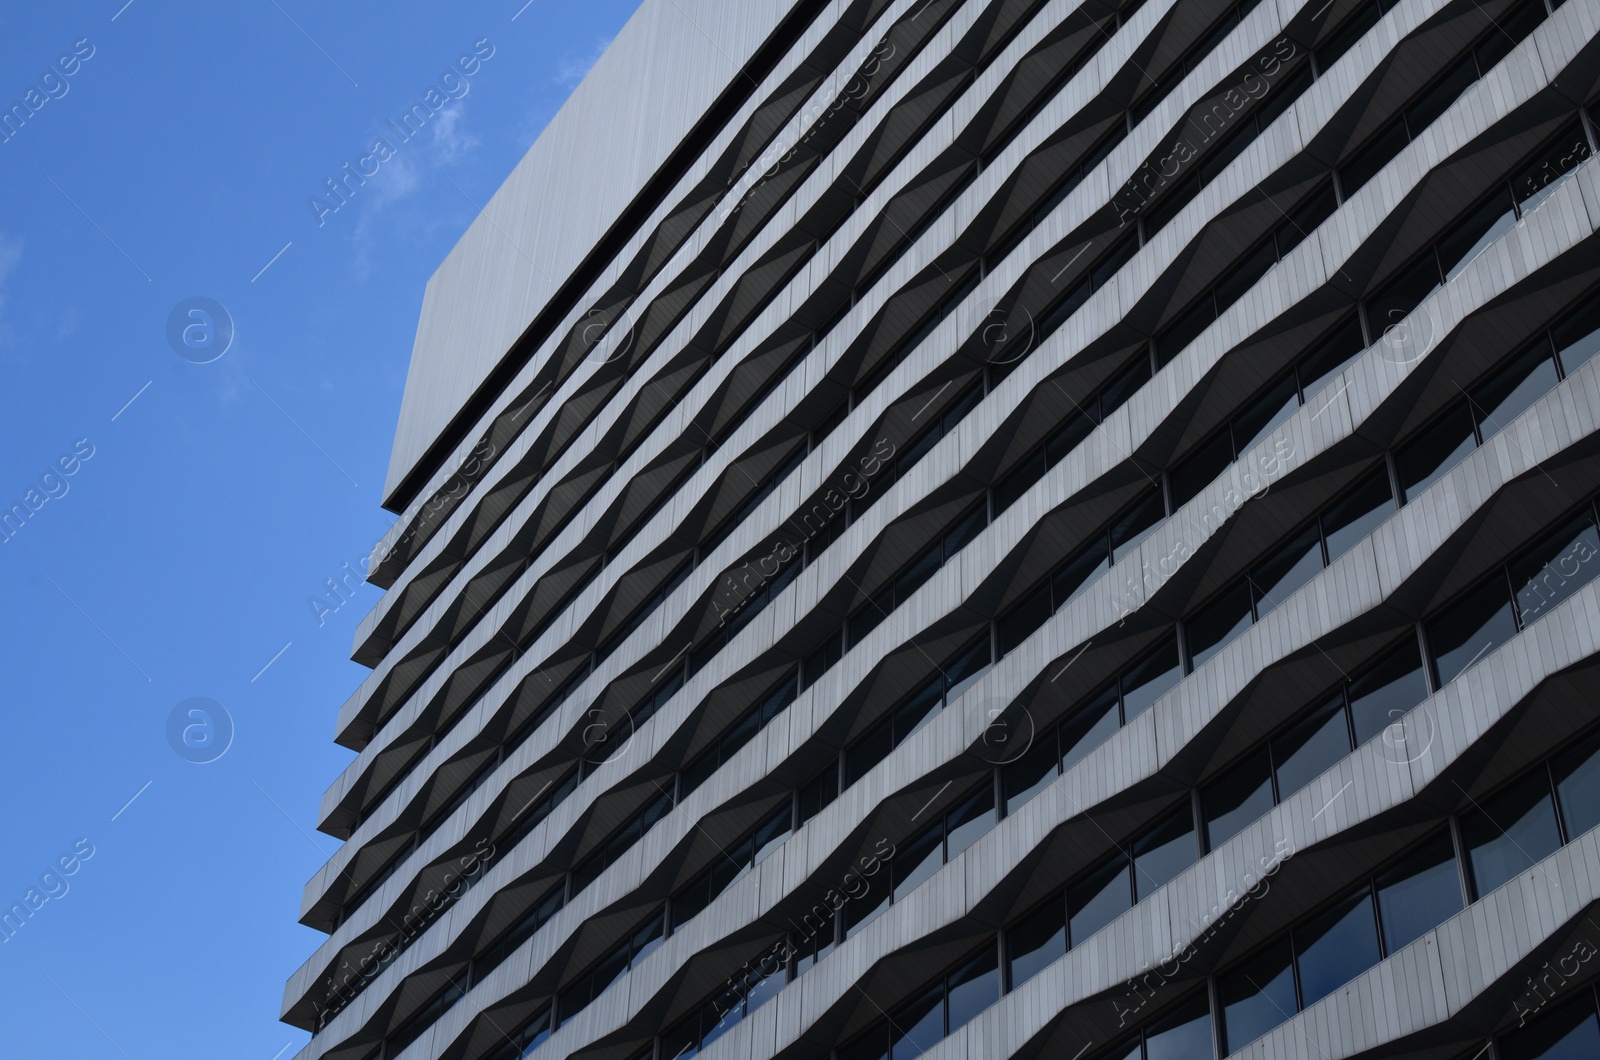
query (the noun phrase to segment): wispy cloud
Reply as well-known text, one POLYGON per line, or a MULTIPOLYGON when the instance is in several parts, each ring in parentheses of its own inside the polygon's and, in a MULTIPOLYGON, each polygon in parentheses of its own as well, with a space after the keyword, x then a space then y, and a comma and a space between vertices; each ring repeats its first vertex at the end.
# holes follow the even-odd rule
POLYGON ((568 90, 575 88, 611 43, 611 38, 598 39, 590 51, 581 54, 569 53, 558 64, 552 79, 559 85, 568 90))
POLYGON ((403 208, 443 169, 460 165, 469 159, 481 142, 469 129, 466 119, 466 106, 463 100, 454 103, 437 113, 419 135, 406 142, 394 144, 395 154, 371 182, 369 195, 359 212, 353 235, 356 253, 355 272, 361 279, 370 275, 371 263, 386 212, 403 208))

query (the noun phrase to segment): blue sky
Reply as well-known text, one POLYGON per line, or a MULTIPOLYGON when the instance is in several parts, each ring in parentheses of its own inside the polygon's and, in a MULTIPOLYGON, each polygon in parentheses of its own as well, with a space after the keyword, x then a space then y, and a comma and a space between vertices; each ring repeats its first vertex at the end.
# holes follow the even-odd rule
MULTIPOLYGON (((0 729, 0 909, 23 903, 32 915, 0 943, 0 993, 8 1003, 0 1054, 22 1057, 272 1060, 293 1055, 308 1036, 276 1022, 284 982, 323 937, 295 923, 303 885, 338 845, 313 829, 320 796, 352 755, 331 742, 335 713, 366 672, 348 659, 354 626, 380 595, 368 585, 320 624, 310 599, 360 561, 393 519, 378 505, 425 281, 633 9, 638 0, 311 3, 307 0, 58 0, 7 6, 0 18, 0 103, 27 108, 0 147, 0 509, 26 509, 0 543, 4 724, 0 729), (431 87, 460 95, 334 212, 311 201, 431 87), (169 717, 183 704, 179 733, 195 698, 219 703, 234 729, 225 753, 206 764, 185 760, 168 740, 169 717), (204 351, 181 358, 168 340, 169 316, 196 296, 220 305, 235 328, 231 346, 214 360, 201 317, 190 336, 204 351), (442 78, 473 47, 494 52, 467 79, 442 78)), ((203 727, 190 758, 208 757, 203 727)))

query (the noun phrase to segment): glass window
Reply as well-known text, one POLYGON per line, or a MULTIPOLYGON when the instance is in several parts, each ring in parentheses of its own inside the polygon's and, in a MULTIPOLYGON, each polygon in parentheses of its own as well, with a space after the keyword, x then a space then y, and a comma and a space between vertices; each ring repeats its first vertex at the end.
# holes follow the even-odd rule
MULTIPOLYGON (((1213 323, 1217 317, 1212 291, 1207 291, 1198 303, 1186 310, 1166 327, 1156 338, 1158 362, 1163 365, 1170 361, 1213 323)), ((1147 231, 1157 231, 1176 211, 1168 213, 1166 207, 1181 203, 1182 199, 1176 193, 1146 220, 1147 231)), ((1198 182, 1191 181, 1191 186, 1196 193, 1199 189, 1198 182)))
POLYGON ((1466 403, 1461 403, 1397 452, 1395 460, 1403 497, 1408 501, 1414 499, 1477 447, 1473 421, 1466 403))
POLYGON ((1070 889, 1067 896, 1069 933, 1069 945, 1077 946, 1131 907, 1131 897, 1129 885, 1129 867, 1125 856, 1119 856, 1070 889))
POLYGON ((1529 163, 1511 179, 1512 192, 1525 213, 1532 210, 1561 183, 1562 178, 1588 157, 1590 149, 1579 123, 1575 122, 1555 138, 1550 147, 1529 163))
MULTIPOLYGON (((892 746, 897 746, 931 719, 941 709, 944 692, 943 682, 955 675, 959 675, 962 671, 957 669, 935 679, 894 711, 892 718, 892 746)), ((959 659, 956 667, 962 666, 959 659)))
POLYGON ((1378 942, 1370 892, 1365 885, 1360 891, 1293 933, 1303 1005, 1309 1007, 1377 963, 1379 959, 1378 942))
POLYGON ((1378 903, 1386 952, 1391 955, 1464 908, 1460 877, 1449 832, 1441 832, 1405 861, 1380 877, 1376 881, 1378 903))
POLYGON ((1122 559, 1166 518, 1160 489, 1152 489, 1127 512, 1113 523, 1110 531, 1113 562, 1122 559))
MULTIPOLYGON (((1219 313, 1230 306, 1246 293, 1277 261, 1276 244, 1269 238, 1229 272, 1215 287, 1215 295, 1219 313)), ((1206 167, 1209 172, 1217 172, 1250 143, 1256 133, 1256 129, 1247 125, 1242 127, 1216 155, 1207 160, 1206 167)), ((1264 397, 1252 410, 1258 418, 1264 406, 1276 407, 1281 402, 1271 401, 1264 397)), ((1293 379, 1288 382, 1293 387, 1293 379)))
POLYGON ((1358 541, 1370 534, 1394 512, 1393 498, 1386 469, 1381 466, 1371 473, 1350 493, 1321 516, 1321 523, 1326 540, 1329 562, 1336 560, 1358 541))
POLYGON ((1600 822, 1600 735, 1596 735, 1552 764, 1565 831, 1569 842, 1587 832, 1600 822))
POLYGON ((1169 477, 1174 508, 1180 507, 1196 496, 1230 465, 1234 458, 1231 435, 1225 430, 1202 445, 1171 472, 1169 477))
POLYGON ((1461 822, 1462 837, 1468 852, 1475 894, 1482 898, 1557 849, 1560 843, 1546 770, 1541 766, 1492 798, 1483 801, 1463 815, 1461 822))
POLYGON ((992 666, 990 645, 986 636, 980 642, 949 664, 945 672, 944 702, 948 702, 957 698, 986 672, 992 666))
POLYGON ((893 883, 893 900, 900 901, 917 886, 935 873, 944 862, 943 827, 942 822, 914 839, 898 851, 890 864, 893 883))
POLYGON ((1447 280, 1455 278, 1484 249, 1516 223, 1517 215, 1509 193, 1502 187, 1439 240, 1438 253, 1447 280))
POLYGON ((1521 355, 1474 391, 1471 402, 1481 435, 1485 439, 1501 430, 1559 382, 1554 362, 1550 355, 1547 343, 1542 341, 1521 355))
POLYGON ((1056 741, 1057 731, 1052 729, 1038 735, 1022 756, 1002 768, 1002 782, 1006 813, 1011 813, 1053 781, 1058 774, 1060 756, 1056 741))
POLYGON ((1250 585, 1246 582, 1239 582, 1184 623, 1184 627, 1191 657, 1191 667, 1197 669, 1252 624, 1251 598, 1250 585))
POLYGON ((1287 799, 1352 751, 1342 695, 1335 697, 1310 716, 1273 740, 1272 750, 1280 799, 1287 799))
POLYGON ((1498 1044, 1496 1054, 1499 1060, 1589 1060, 1600 1055, 1600 1026, 1597 1022, 1594 997, 1585 990, 1578 997, 1535 1020, 1532 1025, 1509 1035, 1498 1044))
POLYGON ((1002 657, 1010 653, 1047 620, 1053 612, 1049 584, 1044 584, 1031 593, 999 618, 996 624, 999 651, 1002 657))
POLYGON ((1011 989, 1017 988, 1067 952, 1065 909, 1063 901, 1057 898, 1005 932, 1008 966, 1008 979, 1011 989))
MULTIPOLYGON (((1280 258, 1285 257, 1337 209, 1338 201, 1330 180, 1275 230, 1275 240, 1280 258)), ((1278 113, 1287 108, 1312 80, 1311 70, 1307 68, 1273 94, 1276 100, 1270 100, 1256 113, 1262 127, 1268 126, 1278 113)), ((1357 349, 1359 352, 1359 329, 1357 329, 1357 349)))
POLYGON ((993 827, 996 819, 995 815, 992 783, 986 780, 975 794, 947 816, 947 835, 946 860, 952 859, 993 827))
POLYGON ((1219 977, 1218 991, 1223 1020, 1224 1050, 1230 1055, 1282 1023, 1298 1011, 1296 999, 1289 939, 1285 937, 1232 971, 1219 977))
POLYGON ((1165 644, 1150 656, 1123 674, 1120 683, 1122 695, 1124 725, 1142 712, 1178 683, 1182 675, 1176 639, 1173 635, 1165 644))
POLYGON ((1449 684, 1462 672, 1494 648, 1516 635, 1516 625, 1510 595, 1502 576, 1498 573, 1490 581, 1451 605, 1427 626, 1427 636, 1439 687, 1449 684))
POLYGON ((1264 748, 1232 768, 1206 788, 1201 797, 1208 849, 1215 849, 1273 807, 1271 764, 1268 751, 1264 748))
POLYGON ((944 1037, 943 983, 941 982, 917 999, 898 1011, 890 1022, 891 1060, 914 1060, 944 1037))
POLYGON ((969 963, 948 977, 948 1033, 953 1033, 999 999, 1000 983, 995 946, 990 945, 969 963))
POLYGON ((802 788, 799 794, 799 804, 801 822, 809 820, 831 803, 838 793, 838 770, 835 762, 830 762, 826 768, 802 788))
MULTIPOLYGON (((861 1039, 847 1048, 840 1050, 839 1055, 840 1060, 889 1060, 889 1052, 887 1042, 887 1026, 876 1028, 861 1039)), ((664 1056, 674 1056, 670 1051, 664 1051, 664 1056)))
POLYGON ((847 786, 854 783, 891 752, 894 746, 893 726, 886 722, 880 724, 850 747, 845 754, 845 782, 847 786))
POLYGON ((1349 686, 1348 692, 1357 745, 1364 744, 1398 721, 1408 712, 1427 697, 1427 687, 1418 650, 1414 641, 1409 640, 1349 686))
POLYGON ((1458 62, 1414 103, 1406 111, 1405 120, 1413 136, 1420 135, 1425 128, 1430 125, 1477 79, 1478 73, 1473 57, 1469 55, 1458 62))
POLYGON ((1526 626, 1570 596, 1600 572, 1600 538, 1591 515, 1586 511, 1569 524, 1537 545, 1530 553, 1512 565, 1510 571, 1522 624, 1526 626))
POLYGON ((1552 337, 1565 373, 1569 375, 1576 371, 1600 350, 1600 303, 1593 303, 1585 310, 1581 311, 1552 330, 1552 337))
POLYGON ((1253 572, 1250 579, 1255 591, 1254 603, 1258 615, 1263 615, 1285 600, 1318 573, 1323 568, 1320 535, 1316 524, 1303 530, 1272 557, 1253 572))
POLYGON ((1233 421, 1232 431, 1237 453, 1243 455, 1290 417, 1299 407, 1297 384, 1292 372, 1259 397, 1249 408, 1233 421))
POLYGON ((1152 378, 1152 370, 1149 358, 1141 353, 1119 376, 1104 386, 1100 392, 1098 413, 1101 420, 1108 416, 1132 397, 1134 393, 1152 378))
MULTIPOLYGON (((1365 345, 1359 320, 1352 316, 1297 365, 1297 373, 1304 398, 1308 400, 1365 350, 1365 345)), ((1331 197, 1331 188, 1324 193, 1331 197)))
POLYGON ((1103 691, 1060 726, 1061 761, 1063 773, 1097 747, 1119 728, 1117 689, 1113 687, 1103 691))
POLYGON ((1214 1055, 1210 1008, 1206 997, 1203 993, 1179 1006, 1175 1012, 1156 1023, 1145 1034, 1145 1060, 1193 1060, 1214 1055))
POLYGON ((1198 860, 1192 813, 1187 803, 1179 810, 1137 841, 1133 851, 1135 884, 1138 899, 1142 900, 1198 860))
POLYGON ((1091 579, 1110 568, 1109 552, 1104 537, 1099 537, 1064 566, 1052 577, 1051 590, 1055 608, 1059 609, 1081 592, 1091 579))
POLYGON ((1341 188, 1346 199, 1351 197, 1410 142, 1403 121, 1396 119, 1382 133, 1338 170, 1341 188))

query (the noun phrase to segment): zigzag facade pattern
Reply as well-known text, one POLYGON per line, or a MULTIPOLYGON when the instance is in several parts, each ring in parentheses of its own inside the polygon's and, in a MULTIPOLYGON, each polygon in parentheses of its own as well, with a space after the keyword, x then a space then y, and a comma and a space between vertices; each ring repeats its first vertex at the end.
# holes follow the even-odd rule
POLYGON ((374 671, 339 713, 338 739, 359 753, 325 797, 320 827, 347 844, 306 886, 300 919, 329 937, 287 983, 282 1018, 314 1032, 302 1060, 743 1057, 885 1060, 892 1057, 1542 1056, 1600 1041, 1591 917, 1600 901, 1600 641, 1600 268, 1600 6, 1590 0, 1129 0, 801 0, 756 51, 694 159, 656 182, 599 264, 513 348, 465 441, 411 476, 410 506, 373 556, 385 598, 357 631, 356 657, 374 671))

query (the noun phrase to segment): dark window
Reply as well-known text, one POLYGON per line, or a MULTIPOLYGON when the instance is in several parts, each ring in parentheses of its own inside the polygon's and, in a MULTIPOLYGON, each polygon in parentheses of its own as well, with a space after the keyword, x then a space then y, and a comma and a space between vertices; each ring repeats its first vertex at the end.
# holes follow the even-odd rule
POLYGON ((1279 798, 1287 799, 1352 751, 1342 696, 1337 696, 1273 741, 1272 748, 1279 798))
POLYGON ((834 800, 838 794, 838 765, 831 761, 827 767, 800 790, 798 802, 801 822, 808 821, 834 800))
POLYGON ((1124 724, 1129 722, 1177 684, 1183 675, 1175 635, 1148 657, 1122 675, 1120 682, 1124 724))
POLYGON ((1427 639, 1432 656, 1438 686, 1443 687, 1486 654, 1516 634, 1516 625, 1509 591, 1502 572, 1497 571, 1496 576, 1487 583, 1453 603, 1427 625, 1427 639))
POLYGON ((1346 199, 1351 197, 1410 142, 1403 121, 1395 120, 1369 144, 1355 155, 1338 170, 1341 188, 1346 199))
POLYGON ((967 964, 950 975, 948 981, 948 1009, 946 1034, 954 1033, 982 1011, 999 1000, 1000 992, 1000 981, 995 948, 991 945, 967 964))
POLYGON ((1191 1000, 1183 1003, 1174 1012, 1152 1025, 1145 1033, 1145 1060, 1193 1060, 1214 1055, 1213 1040, 1209 1002, 1203 993, 1191 1000))
POLYGON ((1348 692, 1357 745, 1363 744, 1397 722, 1408 712, 1427 697, 1427 687, 1417 647, 1414 640, 1404 644, 1359 678, 1351 682, 1348 692))
POLYGON ((1377 295, 1365 304, 1370 333, 1381 337, 1392 328, 1399 327, 1405 319, 1442 280, 1434 254, 1431 248, 1415 262, 1395 278, 1377 295))
POLYGON ((1191 659, 1191 667, 1197 669, 1252 624, 1251 594, 1248 582, 1239 582, 1206 607, 1184 622, 1184 627, 1191 659))
POLYGON ((1486 439, 1502 429, 1558 383, 1556 367, 1546 343, 1541 341, 1516 358, 1473 392, 1471 403, 1481 437, 1486 439))
POLYGON ((1345 497, 1321 516, 1321 523, 1326 540, 1329 563, 1341 556, 1358 541, 1365 537, 1394 512, 1393 498, 1386 470, 1380 467, 1345 497))
POLYGON ((1129 867, 1126 855, 1119 855, 1110 862, 1070 889, 1067 898, 1070 946, 1077 946, 1129 909, 1132 903, 1129 879, 1129 867))
POLYGON ((1056 898, 1005 933, 1008 965, 1007 976, 1010 990, 1017 988, 1067 952, 1065 909, 1062 899, 1056 898))
POLYGON ((1202 795, 1202 810, 1208 849, 1215 849, 1274 806, 1272 787, 1272 771, 1268 751, 1264 748, 1232 768, 1206 788, 1202 795))
POLYGON ((1173 504, 1175 509, 1187 503, 1196 496, 1231 464, 1234 458, 1232 440, 1229 431, 1225 429, 1210 440, 1200 446, 1171 472, 1170 477, 1173 504))
POLYGON ((1053 729, 1040 734, 1021 757, 1005 766, 1002 771, 1002 781, 1006 810, 1008 814, 1027 801, 1050 783, 1058 774, 1060 753, 1056 743, 1058 730, 1053 729))
POLYGON ((1138 899, 1142 900, 1197 861, 1197 849, 1193 818, 1189 807, 1186 803, 1182 808, 1135 842, 1133 849, 1134 876, 1138 899))
POLYGON ((1309 1007, 1377 963, 1379 959, 1378 941, 1369 887, 1363 885, 1360 891, 1294 932, 1293 937, 1299 972, 1302 1006, 1309 1007))
POLYGON ((1597 1021, 1594 997, 1584 990, 1577 998, 1536 1019, 1532 1025, 1509 1035, 1498 1044, 1495 1054, 1500 1060, 1589 1060, 1600 1055, 1600 1025, 1597 1021))
POLYGON ((1557 849, 1560 842, 1547 773, 1541 767, 1465 813, 1461 820, 1461 834, 1468 853, 1475 896, 1480 898, 1496 889, 1557 849))
POLYGON ((1218 979, 1218 998, 1222 1013, 1224 1051, 1231 1055, 1298 1012, 1289 938, 1285 937, 1218 979))
POLYGON ((1600 350, 1600 301, 1594 301, 1587 307, 1552 330, 1551 335, 1565 373, 1569 375, 1575 372, 1600 350))
POLYGON ((1111 525, 1110 534, 1113 562, 1121 559, 1162 522, 1166 515, 1160 489, 1153 488, 1111 525))
POLYGON ((1254 590, 1254 604, 1257 615, 1263 615, 1286 599, 1323 569, 1322 547, 1318 527, 1314 525, 1305 529, 1281 548, 1250 575, 1250 582, 1254 590))
POLYGON ((1568 841, 1575 839, 1600 823, 1600 737, 1596 735, 1552 764, 1565 832, 1568 841))
POLYGON ((1461 879, 1449 833, 1441 832, 1410 857, 1375 880, 1385 951, 1391 955, 1463 909, 1461 879))
POLYGON ((1538 545, 1528 554, 1511 566, 1510 573, 1521 622, 1525 626, 1565 600, 1600 573, 1600 537, 1591 514, 1587 511, 1538 545))
MULTIPOLYGON (((1353 316, 1301 361, 1297 367, 1298 380, 1304 397, 1308 400, 1366 349, 1359 320, 1353 316)), ((1332 199, 1333 195, 1331 188, 1322 194, 1332 199)))
POLYGON ((1113 686, 1096 696, 1060 727, 1061 760, 1063 773, 1097 747, 1120 727, 1117 689, 1113 686))
POLYGON ((1455 224, 1448 233, 1441 237, 1437 245, 1439 259, 1446 279, 1453 279, 1484 249, 1512 227, 1517 221, 1516 206, 1503 185, 1470 214, 1455 224))

